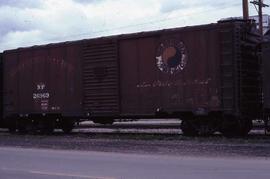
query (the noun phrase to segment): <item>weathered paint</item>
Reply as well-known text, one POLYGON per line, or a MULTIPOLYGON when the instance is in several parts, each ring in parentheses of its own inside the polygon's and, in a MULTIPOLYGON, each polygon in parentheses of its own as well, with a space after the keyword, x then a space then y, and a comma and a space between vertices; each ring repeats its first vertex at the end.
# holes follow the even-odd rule
MULTIPOLYGON (((258 71, 249 64, 258 65, 259 60, 248 52, 254 50, 242 44, 250 44, 248 37, 254 35, 249 31, 250 26, 244 22, 232 21, 232 22, 212 24, 207 25, 115 36, 42 46, 13 50, 4 53, 4 80, 5 90, 4 106, 5 116, 16 114, 47 113, 57 113, 68 116, 95 117, 111 117, 153 115, 158 111, 171 112, 218 112, 236 115, 243 114, 249 115, 250 110, 255 113, 260 102, 259 93, 258 71)), ((257 45, 252 40, 251 45, 257 45)))
POLYGON ((6 94, 4 100, 4 106, 5 116, 15 115, 42 114, 59 114, 71 116, 81 115, 81 96, 80 63, 77 62, 80 61, 81 49, 79 45, 66 44, 68 45, 57 45, 45 46, 14 50, 5 52, 4 67, 4 85, 6 94))
POLYGON ((167 112, 186 111, 193 111, 202 108, 209 111, 216 111, 221 110, 220 87, 220 61, 219 38, 219 27, 210 25, 208 28, 196 29, 179 29, 172 32, 161 32, 150 37, 146 37, 123 40, 120 40, 119 44, 121 80, 122 108, 122 114, 129 114, 138 113, 143 114, 151 114, 155 113, 157 109, 161 109, 167 112))
POLYGON ((117 55, 117 44, 115 40, 109 40, 111 39, 103 40, 102 39, 98 41, 87 41, 84 43, 83 56, 83 77, 82 75, 83 83, 83 89, 84 109, 85 113, 91 116, 118 116, 120 111, 119 110, 119 79, 117 55))

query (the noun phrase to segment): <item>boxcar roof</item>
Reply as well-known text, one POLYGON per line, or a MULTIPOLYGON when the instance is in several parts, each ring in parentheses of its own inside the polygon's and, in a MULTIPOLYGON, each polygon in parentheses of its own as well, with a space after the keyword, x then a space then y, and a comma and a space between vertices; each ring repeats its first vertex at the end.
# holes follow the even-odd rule
POLYGON ((214 28, 221 24, 226 26, 235 24, 237 22, 243 22, 243 20, 234 20, 232 21, 222 21, 223 22, 228 22, 226 23, 216 23, 206 24, 202 25, 190 26, 174 28, 158 30, 154 31, 145 31, 134 33, 126 34, 122 34, 109 36, 105 36, 93 38, 78 40, 61 42, 57 43, 51 43, 43 45, 36 45, 28 47, 20 47, 16 49, 7 50, 2 53, 10 53, 18 51, 30 50, 34 49, 43 48, 48 48, 66 45, 76 45, 91 41, 96 42, 104 40, 122 40, 136 38, 146 37, 153 36, 166 33, 173 33, 177 31, 196 31, 214 28))

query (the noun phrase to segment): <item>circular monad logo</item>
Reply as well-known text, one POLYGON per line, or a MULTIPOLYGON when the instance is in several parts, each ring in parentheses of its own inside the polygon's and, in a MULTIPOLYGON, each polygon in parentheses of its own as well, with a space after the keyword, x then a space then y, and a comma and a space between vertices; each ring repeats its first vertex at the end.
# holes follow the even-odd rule
POLYGON ((175 74, 181 72, 185 67, 187 63, 188 57, 186 49, 184 43, 181 41, 173 39, 171 39, 160 43, 160 44, 157 49, 156 60, 157 68, 158 66, 159 70, 165 73, 171 74, 175 74))

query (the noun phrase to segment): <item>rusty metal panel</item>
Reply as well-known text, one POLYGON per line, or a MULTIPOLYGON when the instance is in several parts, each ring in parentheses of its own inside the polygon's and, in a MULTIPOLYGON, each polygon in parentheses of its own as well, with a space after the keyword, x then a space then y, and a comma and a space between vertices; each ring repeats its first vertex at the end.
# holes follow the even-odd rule
POLYGON ((224 28, 220 30, 220 44, 221 52, 220 56, 221 60, 221 82, 222 80, 221 86, 222 92, 221 90, 222 102, 223 110, 227 113, 232 113, 235 109, 239 110, 238 108, 237 101, 238 103, 237 97, 238 93, 236 87, 235 89, 236 84, 235 84, 237 81, 235 73, 237 69, 235 65, 236 60, 235 57, 235 51, 234 28, 224 28))
POLYGON ((153 114, 157 111, 174 112, 188 111, 197 113, 218 112, 235 115, 250 116, 258 115, 260 110, 261 100, 260 62, 255 52, 259 41, 252 23, 241 21, 228 21, 210 25, 166 30, 153 33, 147 33, 131 35, 121 38, 119 45, 121 88, 121 105, 123 114, 133 114, 137 112, 140 114, 153 114))
POLYGON ((81 101, 80 94, 81 96, 80 65, 81 48, 78 46, 65 45, 61 44, 62 45, 53 45, 22 49, 15 50, 6 52, 4 64, 5 74, 4 78, 5 88, 5 98, 4 102, 5 116, 15 115, 44 114, 59 114, 73 116, 78 116, 82 114, 81 105, 81 101))
POLYGON ((235 54, 236 58, 238 71, 237 72, 239 80, 239 108, 242 116, 256 118, 260 115, 262 107, 262 91, 261 60, 258 54, 258 47, 261 42, 261 38, 259 33, 255 26, 250 26, 249 24, 245 24, 236 24, 235 31, 236 35, 235 36, 235 40, 238 41, 236 45, 241 47, 239 48, 235 47, 236 50, 240 50, 235 54))
POLYGON ((85 113, 89 113, 93 116, 113 116, 119 114, 119 75, 118 71, 117 50, 117 44, 115 41, 107 40, 101 40, 97 41, 90 41, 86 42, 83 52, 83 77, 84 99, 83 103, 85 113))
POLYGON ((121 84, 120 82, 121 94, 121 113, 124 114, 135 114, 139 112, 140 106, 140 92, 138 88, 137 89, 138 81, 139 64, 138 62, 139 56, 137 52, 138 52, 138 48, 137 39, 129 39, 131 40, 126 40, 120 41, 119 46, 120 71, 120 78, 121 84))
POLYGON ((50 104, 50 111, 57 113, 61 113, 64 115, 78 115, 82 112, 81 108, 79 95, 81 90, 80 88, 80 80, 77 79, 80 74, 80 55, 81 51, 77 46, 66 45, 60 46, 52 47, 48 49, 49 59, 49 67, 47 75, 48 81, 48 85, 50 89, 50 97, 51 95, 50 104))
POLYGON ((66 103, 65 114, 68 115, 78 115, 76 116, 83 114, 82 95, 82 64, 81 66, 82 60, 82 46, 79 42, 78 44, 68 45, 66 47, 66 66, 67 64, 66 71, 66 78, 65 76, 66 82, 66 87, 65 91, 66 95, 66 103))
POLYGON ((17 52, 14 51, 7 53, 8 52, 4 52, 3 70, 3 74, 4 94, 3 110, 4 116, 8 116, 18 112, 18 86, 18 75, 16 75, 17 71, 14 67, 17 66, 18 57, 17 52))
POLYGON ((250 24, 239 22, 237 23, 231 23, 231 27, 222 28, 220 31, 221 57, 221 70, 222 74, 221 78, 222 84, 222 101, 223 111, 226 113, 240 115, 242 116, 255 117, 260 113, 261 107, 261 76, 260 61, 257 54, 257 48, 260 41, 260 38, 256 31, 251 30, 250 24))
POLYGON ((219 30, 217 26, 209 26, 209 28, 197 29, 191 30, 181 29, 169 32, 161 32, 151 37, 146 37, 122 40, 121 39, 119 47, 121 86, 121 106, 123 114, 131 114, 136 112, 140 114, 153 114, 159 109, 167 112, 184 111, 196 111, 201 109, 209 111, 217 111, 221 109, 220 86, 220 54, 218 39, 219 41, 219 30))
POLYGON ((46 78, 48 69, 49 67, 47 59, 48 55, 48 51, 45 47, 32 50, 23 52, 25 51, 18 52, 18 63, 17 67, 18 71, 15 75, 18 75, 18 96, 19 106, 18 110, 19 114, 30 113, 46 113, 49 109, 49 103, 51 103, 51 98, 49 90, 48 78, 46 78))

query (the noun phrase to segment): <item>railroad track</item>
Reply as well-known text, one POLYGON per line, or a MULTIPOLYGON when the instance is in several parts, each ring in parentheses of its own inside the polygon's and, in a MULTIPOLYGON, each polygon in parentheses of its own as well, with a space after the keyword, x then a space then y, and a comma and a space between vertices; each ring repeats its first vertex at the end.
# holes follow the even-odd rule
MULTIPOLYGON (((115 124, 110 125, 96 124, 92 122, 86 121, 87 122, 82 122, 76 125, 72 132, 74 134, 81 134, 79 133, 85 134, 89 133, 94 134, 94 133, 103 134, 101 133, 108 134, 175 134, 179 135, 183 134, 180 128, 181 124, 181 120, 156 120, 152 121, 142 120, 138 120, 140 121, 118 122, 113 123, 115 124)), ((255 122, 253 130, 251 130, 250 134, 256 134, 261 135, 265 134, 264 132, 264 128, 263 124, 259 122, 255 122)), ((6 129, 0 129, 0 133, 6 133, 9 131, 6 129)), ((58 129, 57 129, 53 132, 56 133, 62 133, 62 131, 58 129)), ((215 133, 218 134, 220 133, 215 133)))
MULTIPOLYGON (((84 122, 79 125, 77 125, 73 131, 73 132, 80 133, 88 133, 86 132, 93 133, 130 133, 135 134, 133 133, 144 134, 182 134, 182 132, 180 128, 181 126, 181 121, 179 120, 158 120, 152 121, 142 120, 138 120, 140 121, 122 122, 116 122, 112 125, 107 125, 97 124, 90 122, 84 122)), ((255 121, 254 126, 250 133, 251 134, 258 134, 260 135, 265 134, 264 127, 264 125, 260 122, 255 121)))
POLYGON ((111 125, 107 125, 97 124, 90 122, 83 122, 76 126, 73 132, 84 133, 88 133, 86 132, 93 133, 136 133, 157 134, 180 134, 182 133, 180 128, 181 124, 181 121, 177 120, 157 120, 153 121, 141 120, 143 121, 122 122, 115 122, 115 123, 111 125))

